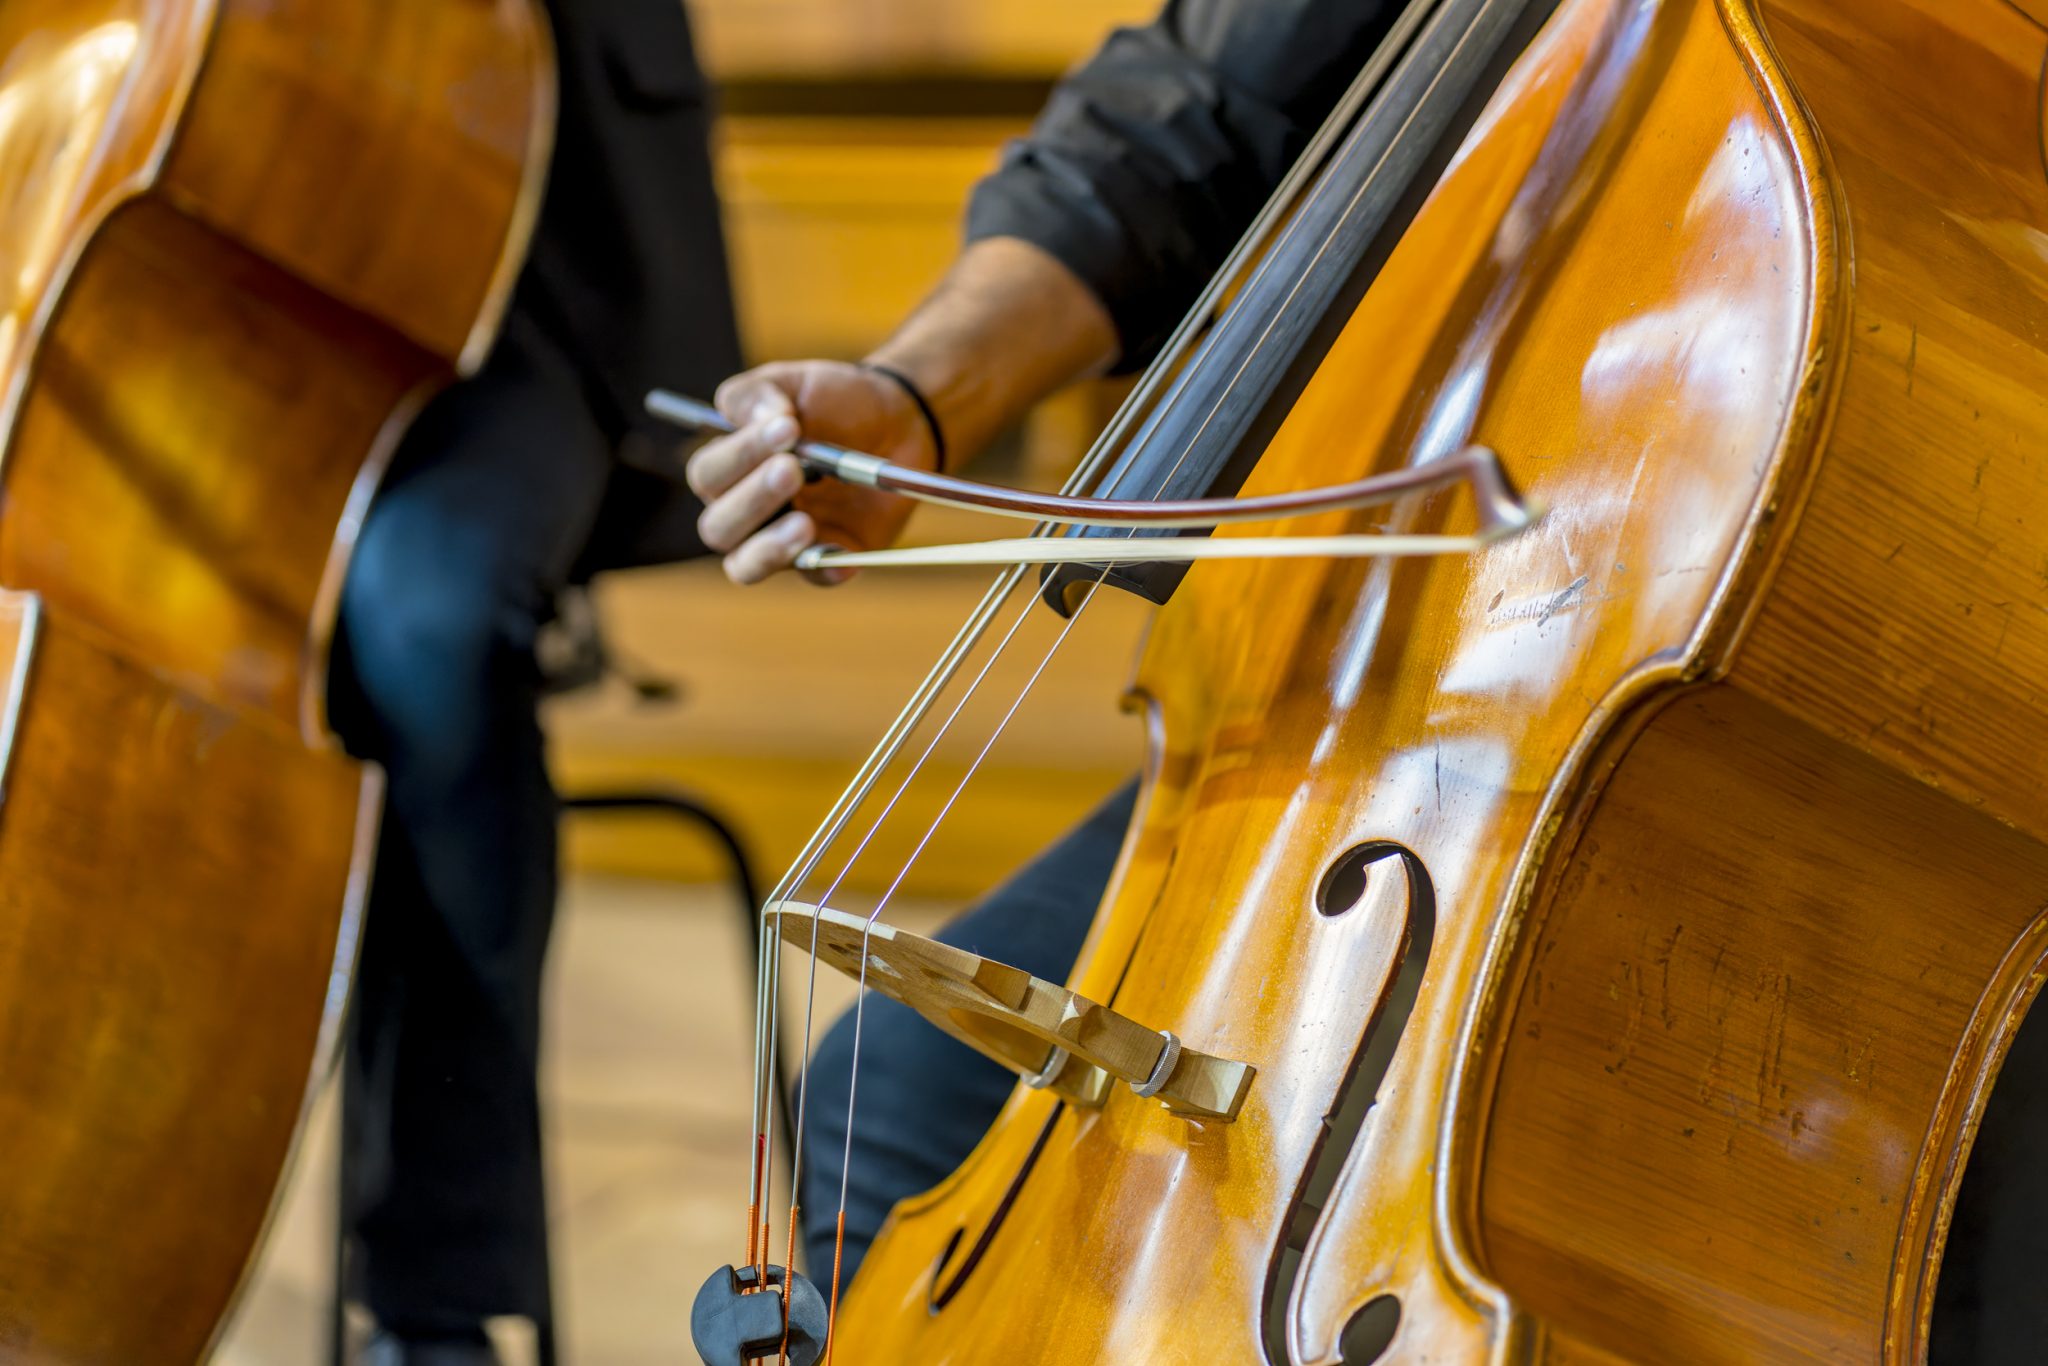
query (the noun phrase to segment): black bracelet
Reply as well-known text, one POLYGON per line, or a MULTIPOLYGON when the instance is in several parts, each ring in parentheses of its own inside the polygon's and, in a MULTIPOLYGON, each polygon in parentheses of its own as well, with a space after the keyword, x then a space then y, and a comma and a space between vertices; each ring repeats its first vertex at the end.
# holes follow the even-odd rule
POLYGON ((947 449, 942 427, 933 408, 920 388, 908 375, 888 365, 872 362, 864 362, 862 368, 889 379, 909 397, 921 415, 927 427, 934 448, 936 471, 943 473, 947 463, 947 449))

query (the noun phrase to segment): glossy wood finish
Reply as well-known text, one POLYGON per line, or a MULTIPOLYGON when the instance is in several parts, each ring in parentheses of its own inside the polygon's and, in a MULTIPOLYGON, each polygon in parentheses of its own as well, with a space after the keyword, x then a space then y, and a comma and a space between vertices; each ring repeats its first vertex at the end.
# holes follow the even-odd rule
POLYGON ((477 364, 498 322, 537 210, 554 125, 552 83, 535 77, 546 28, 525 0, 444 0, 430 4, 335 4, 330 0, 221 0, 207 77, 195 93, 163 173, 162 191, 181 207, 342 302, 351 304, 440 355, 477 364))
MULTIPOLYGON (((117 651, 105 637, 54 612, 10 653, 8 683, 18 697, 0 836, 0 1243, 0 1334, 11 1362, 194 1361, 209 1340, 265 1221, 273 1182, 315 1078, 309 1064, 340 1021, 362 888, 336 833, 368 849, 376 824, 375 786, 279 727, 239 722, 117 651)), ((25 598, 9 594, 0 611, 19 624, 25 598)))
POLYGON ((1910 1282, 1927 1257, 1929 1191, 1916 1179, 1927 1152, 1956 1142, 1944 1097, 1954 1063, 1972 1077, 1985 1040, 1970 1038, 1981 1007, 2010 1005, 2023 981, 2002 980, 2010 952, 2043 930, 2048 847, 1803 724, 1741 688, 1719 686, 1673 703, 1634 742, 1557 876, 1500 1060, 1500 1081, 1488 1134, 1480 1221, 1491 1268, 1545 1322, 1628 1358, 1717 1362, 1881 1357, 1895 1276, 1910 1282))
POLYGON ((0 609, 10 698, 0 745, 0 1201, 0 1357, 27 1362, 189 1362, 203 1355, 256 1243, 312 1082, 339 1026, 377 814, 377 783, 328 742, 319 709, 334 602, 360 514, 395 440, 431 389, 473 362, 494 327, 534 212, 552 112, 544 35, 524 0, 335 4, 242 0, 10 0, 0 24, 0 378, 0 609))
POLYGON ((1779 58, 1827 142, 1830 191, 1843 202, 1854 267, 1837 400, 1810 501, 1728 674, 1739 698, 1679 705, 1652 723, 1596 810, 1539 933, 1506 1048, 1482 1202, 1482 1236, 1506 1278, 1552 1321, 1561 1357, 1587 1346, 1638 1358, 1675 1345, 1686 1360, 1919 1360, 1943 1226, 1977 1110, 2043 963, 2042 753, 2027 737, 2040 722, 2038 670, 2048 659, 2048 603, 2038 539, 2048 431, 2048 267, 2038 247, 2048 207, 2038 116, 2048 32, 2008 4, 1900 3, 1857 9, 1774 0, 1758 6, 1779 58), (1559 973, 1580 975, 1563 999, 1586 1052, 1558 1070, 1552 1032, 1559 973), (1558 1169, 1565 1149, 1578 1170, 1621 1169, 1595 1207, 1558 1169), (1629 1020, 1667 981, 1695 1005, 1668 1020, 1629 1020), (1643 791, 1675 755, 1687 755, 1696 793, 1643 791), (1605 886, 1578 885, 1578 867, 1604 861, 1605 886), (1640 1171, 1676 1174, 1654 1201, 1640 1171), (1552 1210, 1532 1221, 1528 1201, 1539 1184, 1552 1210))
POLYGON ((74 262, 92 224, 140 184, 166 145, 197 67, 193 49, 212 17, 208 0, 152 4, 139 0, 18 0, 0 12, 0 181, 11 189, 0 203, 0 430, 4 430, 20 397, 38 334, 56 300, 56 283, 74 262))
POLYGON ((36 381, 4 460, 7 493, 38 512, 0 522, 0 583, 35 589, 59 610, 79 615, 131 643, 202 695, 295 725, 319 693, 326 663, 306 624, 320 615, 338 530, 364 466, 447 364, 153 197, 119 209, 96 235, 38 355, 36 381), (295 448, 280 458, 284 433, 295 448))
MULTIPOLYGON (((1162 615, 1138 679, 1158 737, 1139 818, 1073 987, 1259 1073, 1235 1124, 1194 1125, 1120 1093, 1089 1114, 1024 1091, 951 1181, 900 1206, 853 1287, 839 1331, 841 1361, 1340 1362, 1345 1325, 1382 1295, 1401 1304, 1388 1361, 1911 1360, 1972 1119, 2038 965, 2048 854, 2022 801, 2042 774, 2035 690, 2048 623, 2039 547, 2016 528, 2048 516, 2036 462, 2048 448, 2048 302, 2036 246, 2048 199, 2037 142, 2042 33, 2005 1, 1569 0, 1496 100, 1264 456, 1253 491, 1305 486, 1485 442, 1552 512, 1536 531, 1460 562, 1200 566, 1162 615), (1354 1147, 1318 1152, 1390 987, 1390 945, 1413 921, 1414 889, 1319 913, 1319 884, 1348 848, 1385 841, 1409 851, 1434 891, 1435 931, 1415 1006, 1354 1147), (1320 1213, 1294 1207, 1319 1158, 1342 1164, 1320 1213), (1278 1280, 1296 1219, 1313 1224, 1291 1288, 1278 1280)), ((1397 530, 1455 529, 1472 514, 1442 498, 1393 520, 1397 530)))

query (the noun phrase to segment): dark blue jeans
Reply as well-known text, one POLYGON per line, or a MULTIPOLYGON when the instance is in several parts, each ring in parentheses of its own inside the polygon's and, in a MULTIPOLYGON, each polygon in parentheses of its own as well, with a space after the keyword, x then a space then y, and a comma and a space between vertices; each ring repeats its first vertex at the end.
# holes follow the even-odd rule
MULTIPOLYGON (((843 1172, 846 1177, 846 1228, 842 1282, 849 1282, 894 1203, 938 1183, 963 1161, 987 1130, 1017 1082, 1015 1074, 937 1029, 909 1008, 869 991, 861 1025, 857 1110, 852 1117, 851 1163, 846 1162, 849 1088, 854 1058, 854 1017, 850 1011, 834 1024, 812 1056, 803 1149, 806 1252, 814 1277, 830 1278, 843 1172)), ((1119 790, 1062 840, 936 936, 940 940, 1053 981, 1065 981, 1075 963, 1116 860, 1135 800, 1135 782, 1119 790)))
POLYGON ((557 804, 544 761, 534 640, 590 534, 614 466, 609 442, 565 356, 517 319, 482 374, 437 398, 410 431, 362 531, 344 591, 331 690, 333 721, 353 752, 384 767, 388 795, 354 996, 343 1105, 343 1203, 352 1241, 351 1292, 388 1324, 430 1326, 508 1313, 546 1320, 549 1300, 536 1074, 542 965, 557 895, 557 804))

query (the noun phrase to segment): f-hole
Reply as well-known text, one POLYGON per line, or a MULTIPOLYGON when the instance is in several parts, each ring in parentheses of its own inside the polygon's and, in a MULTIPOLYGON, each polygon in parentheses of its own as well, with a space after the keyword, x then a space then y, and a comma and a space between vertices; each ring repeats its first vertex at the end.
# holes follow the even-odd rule
POLYGON ((978 1236, 949 1278, 947 1273, 965 1237, 965 1227, 956 1231, 945 1245, 933 1267, 927 1295, 927 1311, 934 1316, 944 1309, 960 1291, 977 1268, 1007 1217, 1046 1146, 1054 1128, 1066 1111, 1066 1105, 1055 1106, 1017 1173, 998 1202, 978 1236))
POLYGON ((1400 1301, 1392 1294, 1381 1294, 1362 1306, 1346 1324, 1339 1341, 1339 1360, 1347 1366, 1378 1361, 1392 1345, 1401 1320, 1400 1301))
MULTIPOLYGON (((2048 1003, 2048 993, 2038 994, 2026 1005, 1987 992, 2001 1014, 2024 1009, 1991 1081, 1955 1198, 1934 1290, 1925 1359, 1927 1366, 1967 1366, 1971 1363, 2028 1355, 2013 1344, 2012 1325, 2039 1319, 2024 1308, 2039 1301, 2039 1229, 2048 1219, 2048 1176, 2043 1175, 2039 1156, 2048 1144, 2048 1003)), ((2040 922, 2029 933, 2033 945, 2020 964, 2042 970, 2040 922)))
MULTIPOLYGON (((1290 1211, 1284 1236, 1271 1265, 1265 1303, 1265 1338, 1269 1361, 1287 1363, 1286 1314, 1307 1241, 1347 1159, 1358 1143, 1410 1017, 1429 958, 1435 925, 1434 887, 1426 868, 1412 852, 1387 840, 1354 845, 1334 859, 1316 886, 1315 907, 1320 916, 1335 918, 1355 912, 1366 902, 1374 868, 1396 859, 1406 881, 1405 922, 1397 964, 1339 1088, 1290 1211)), ((1397 1298, 1382 1294, 1367 1304, 1346 1327, 1340 1345, 1344 1366, 1361 1366, 1379 1359, 1390 1345, 1401 1314, 1397 1298)))

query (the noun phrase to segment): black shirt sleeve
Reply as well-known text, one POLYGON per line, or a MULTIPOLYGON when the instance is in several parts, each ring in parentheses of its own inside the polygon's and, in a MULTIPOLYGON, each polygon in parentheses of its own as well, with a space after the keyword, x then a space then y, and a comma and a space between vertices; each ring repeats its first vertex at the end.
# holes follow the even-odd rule
POLYGON ((968 240, 1005 236, 1028 240, 1061 260, 1103 300, 1123 343, 1119 369, 1136 369, 1152 357, 1367 59, 1399 8, 1388 0, 1170 0, 1149 25, 1115 31, 1099 51, 1060 82, 1029 136, 1007 148, 1002 165, 976 188, 968 212, 968 240))

